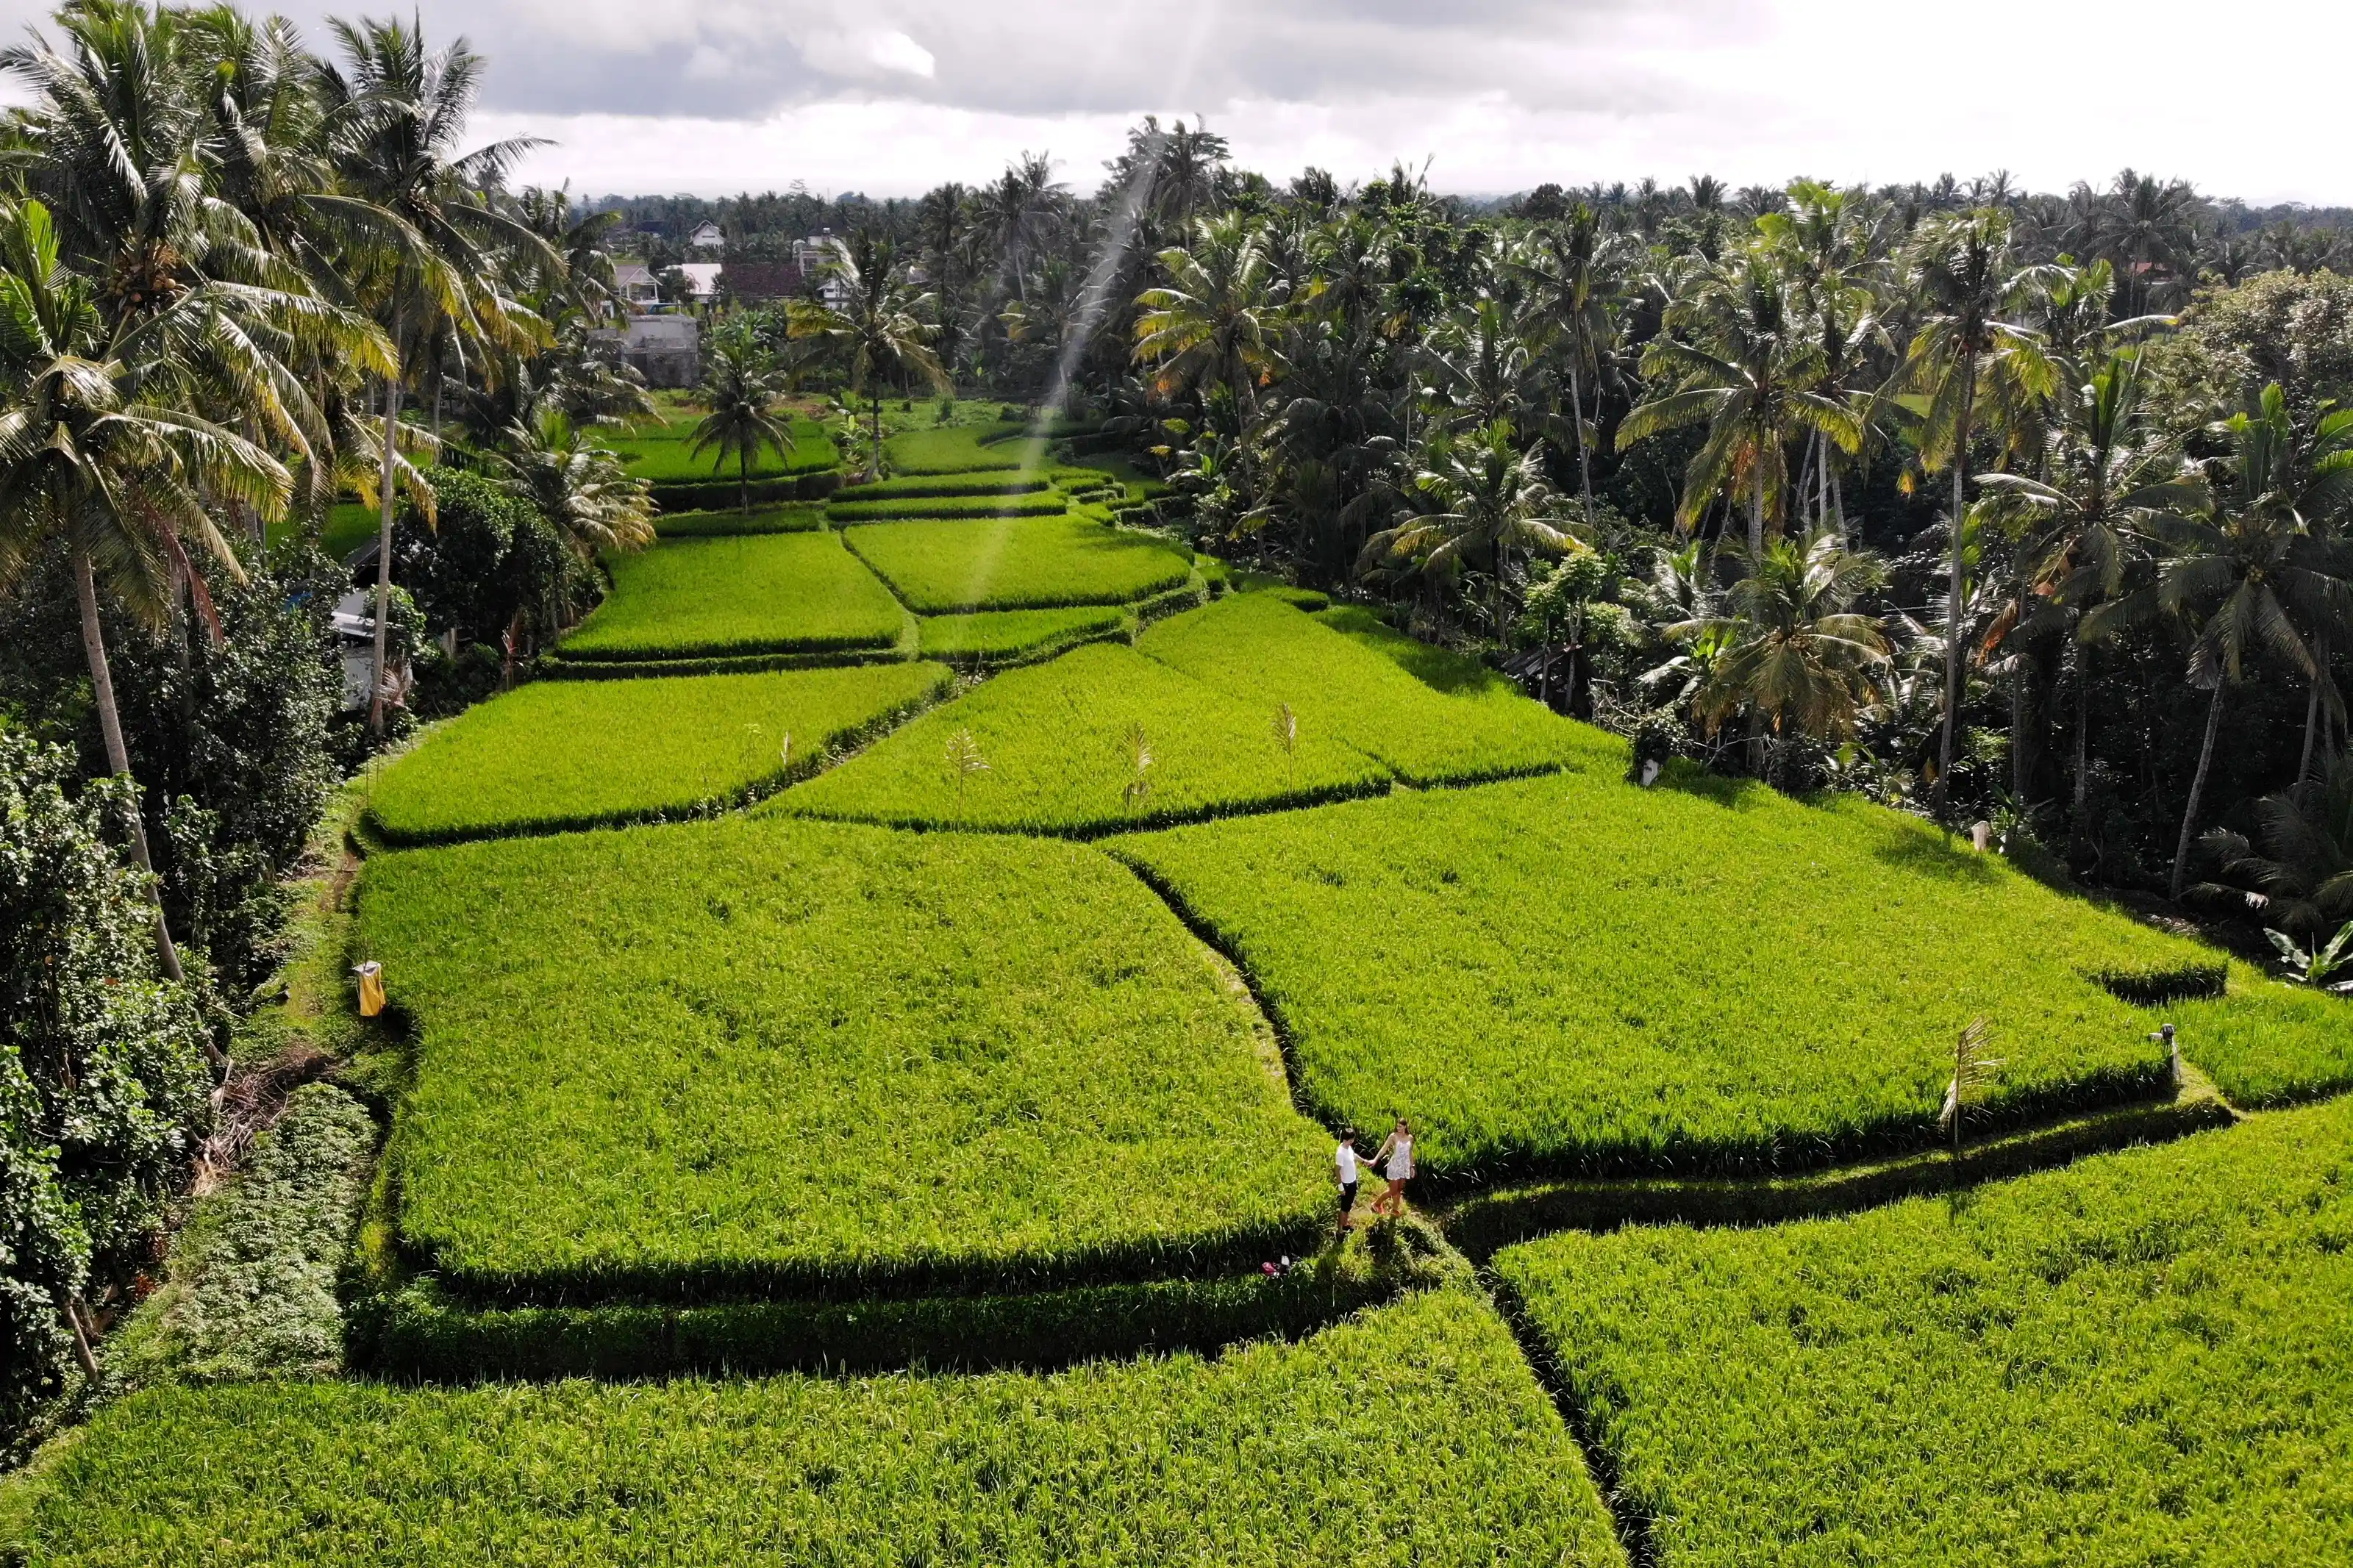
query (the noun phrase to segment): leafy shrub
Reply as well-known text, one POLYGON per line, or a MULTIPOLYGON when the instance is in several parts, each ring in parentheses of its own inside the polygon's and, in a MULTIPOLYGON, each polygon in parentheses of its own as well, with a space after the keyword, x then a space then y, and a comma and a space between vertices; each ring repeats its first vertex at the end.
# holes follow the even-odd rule
POLYGON ((997 520, 911 521, 856 527, 847 533, 848 543, 919 614, 936 615, 979 609, 1042 608, 1073 605, 1127 603, 1183 584, 1190 577, 1190 560, 1182 550, 1159 540, 1067 515, 997 520))
POLYGON ((1018 434, 1021 427, 1016 424, 995 426, 956 426, 910 431, 890 437, 885 446, 891 468, 899 475, 937 475, 1019 468, 1026 458, 1026 444, 1001 440, 1004 435, 1018 434), (995 433, 1000 436, 1000 445, 984 445, 984 438, 995 433))
POLYGON ((190 1136, 207 1114, 202 1025, 186 990, 158 980, 153 957, 153 910, 140 877, 108 847, 106 825, 137 807, 129 787, 116 780, 79 781, 71 753, 0 726, 0 1447, 41 1402, 56 1393, 70 1342, 59 1297, 95 1298, 94 1281, 112 1286, 146 1260, 149 1241, 163 1219, 163 1200, 183 1176, 190 1136))
POLYGON ((1254 1262, 1312 1237, 1327 1219, 1326 1147, 1259 1053, 1253 1013, 1150 892, 1098 852, 1060 843, 741 819, 410 851, 371 858, 362 885, 361 939, 421 1031, 417 1084, 399 1108, 393 1142, 403 1241, 470 1294, 642 1292, 691 1299, 728 1291, 1133 1278, 1254 1262))
POLYGON ((137 1384, 170 1377, 203 1380, 333 1373, 343 1365, 343 1322, 336 1288, 375 1153, 376 1125, 358 1101, 332 1084, 311 1083, 293 1091, 279 1121, 257 1141, 244 1173, 231 1185, 206 1198, 175 1244, 166 1281, 143 1305, 109 1358, 111 1373, 137 1384))
POLYGON ((1241 593, 1155 626, 1138 640, 1139 650, 1223 690, 1265 704, 1290 703, 1304 733, 1335 736, 1416 784, 1467 781, 1531 773, 1573 763, 1616 765, 1614 742, 1599 732, 1560 718, 1522 695, 1505 679, 1467 660, 1380 627, 1369 618, 1325 624, 1264 593, 1241 593))
POLYGON ((2199 956, 2199 950, 2042 888, 1998 860, 1950 844, 1922 822, 1847 797, 1815 805, 1700 775, 1683 764, 1649 792, 1620 783, 1616 769, 1343 805, 1118 841, 1237 955, 1293 1037, 1307 1096, 1327 1119, 1371 1128, 1403 1111, 1423 1131, 1416 1151, 1434 1171, 1521 1165, 1588 1171, 1793 1167, 1934 1139, 1957 1030, 1983 1014, 2007 1062, 1988 1102, 1988 1124, 2156 1090, 2167 1069, 2149 1017, 2104 991, 2085 972, 2199 956))
POLYGON ((825 765, 830 751, 874 731, 940 694, 951 677, 939 664, 884 664, 801 671, 602 682, 542 682, 507 693, 448 722, 380 773, 370 790, 367 824, 389 844, 411 845, 691 815, 732 804, 825 765))
POLYGON ((430 1542, 434 1560, 537 1566, 655 1559, 752 1564, 976 1563, 1341 1563, 1366 1558, 1444 1568, 1520 1561, 1578 1568, 1620 1563, 1619 1547, 1577 1448, 1503 1326, 1474 1294, 1439 1289, 1305 1339, 1253 1345, 1212 1361, 1187 1354, 1039 1375, 782 1379, 731 1384, 495 1385, 456 1392, 354 1383, 149 1391, 114 1406, 18 1491, 0 1539, 54 1568, 95 1568, 137 1540, 142 1562, 212 1559, 332 1568, 383 1562, 389 1542, 430 1542))
POLYGON ((460 469, 441 467, 428 472, 436 492, 436 520, 430 527, 405 499, 395 533, 395 573, 434 632, 454 628, 467 640, 495 645, 520 616, 526 627, 546 636, 563 628, 596 600, 601 586, 593 569, 533 506, 491 478, 460 469))
POLYGON ((924 618, 920 626, 919 649, 924 657, 975 662, 1017 658, 1124 628, 1130 613, 1121 606, 1082 606, 1039 610, 987 613, 924 618))
POLYGON ((1326 736, 1303 735, 1288 750, 1275 733, 1276 710, 1240 702, 1117 645, 1082 646, 1054 661, 1001 675, 879 742, 840 769, 777 796, 773 810, 896 825, 1086 834, 1378 791, 1388 779, 1377 764, 1326 736), (960 773, 948 759, 957 742, 967 740, 985 766, 960 773), (1138 765, 1138 733, 1147 760, 1138 765))
POLYGON ((611 560, 614 586, 609 597, 560 647, 566 659, 630 659, 892 647, 904 629, 904 615, 880 582, 842 548, 840 538, 828 532, 681 541, 611 560))
POLYGON ((1057 516, 1066 511, 1066 501, 1059 491, 1044 490, 1029 493, 1001 495, 966 495, 929 498, 892 497, 871 500, 844 500, 838 498, 828 502, 826 516, 835 523, 886 522, 897 519, 974 519, 1057 516))
POLYGON ((2353 1557, 2336 1456, 2353 1445, 2353 1394, 2339 1372, 2353 1346, 2344 1303, 2353 1288, 2353 1200, 2343 1179, 2353 1108, 2338 1103, 1973 1191, 1965 1204, 1921 1198, 1857 1216, 1759 1229, 1630 1229, 1605 1236, 1568 1235, 1504 1252, 1497 1260, 1615 1464, 1624 1505, 1652 1519, 1658 1562, 1671 1568, 1758 1563, 2324 1563, 2353 1557))
POLYGON ((801 502, 785 502, 755 507, 750 513, 730 508, 660 513, 656 520, 657 534, 663 539, 691 538, 819 531, 824 526, 824 511, 818 504, 801 502))

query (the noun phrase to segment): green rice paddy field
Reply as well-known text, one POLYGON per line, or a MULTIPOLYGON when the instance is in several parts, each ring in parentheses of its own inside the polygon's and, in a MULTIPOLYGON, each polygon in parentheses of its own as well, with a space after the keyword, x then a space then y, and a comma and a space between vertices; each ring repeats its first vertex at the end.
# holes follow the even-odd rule
POLYGON ((370 786, 367 823, 387 843, 405 846, 597 826, 699 812, 741 800, 821 765, 829 752, 940 696, 949 672, 938 663, 889 663, 843 668, 605 682, 541 682, 504 694, 435 728, 418 746, 380 771, 370 786))
MULTIPOLYGON (((214 1363, 172 1371, 173 1335, 133 1312, 141 1379, 0 1484, 0 1564, 566 1563, 1543 1565, 1546 1568, 2334 1563, 2353 1559, 2351 1100, 2304 1105, 2353 1087, 2348 1006, 2040 884, 1923 825, 1847 796, 1802 802, 1677 766, 1652 790, 1629 784, 1623 742, 1549 712, 1486 666, 1109 518, 1166 488, 1135 468, 1036 449, 1016 418, 892 435, 888 479, 800 504, 672 513, 546 669, 612 679, 531 683, 436 727, 371 782, 346 963, 381 961, 395 1008, 327 1192, 365 1184, 352 1151, 385 1140, 370 1194, 294 1252, 309 1335, 331 1320, 322 1259, 339 1263, 348 1345, 313 1347, 314 1381, 217 1383, 214 1363), (1964 1131, 2022 1131, 2020 1177, 1898 1202, 1834 1169, 1810 1219, 1748 1224, 1740 1194, 1759 1178, 1936 1149, 1955 1034, 1982 1016, 2000 1062, 1964 1131), (1417 1122, 1415 1216, 1334 1244, 1333 1136, 1417 1122), (1635 1177, 1698 1224, 1566 1231, 1595 1176, 1635 1177), (2236 1112, 2175 1116, 2158 1023, 2236 1112), (2035 1171, 2034 1136, 2058 1131, 2178 1140, 2035 1171), (1486 1251, 1459 1196, 1546 1216, 1476 1269, 1486 1251)), ((198 1247, 169 1276, 234 1321, 276 1265, 256 1255, 208 1288, 198 1247)), ((649 478, 691 479, 679 414, 620 437, 649 478)), ((783 472, 837 460, 806 420, 783 472)))
POLYGON ((887 589, 829 532, 681 540, 612 559, 613 591, 560 646, 565 658, 614 661, 768 653, 889 648, 902 635, 906 616, 887 589))

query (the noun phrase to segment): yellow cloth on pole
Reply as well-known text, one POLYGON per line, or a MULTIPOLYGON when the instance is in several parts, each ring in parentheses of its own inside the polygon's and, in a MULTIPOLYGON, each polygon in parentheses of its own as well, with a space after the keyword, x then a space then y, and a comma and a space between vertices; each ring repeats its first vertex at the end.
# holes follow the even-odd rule
POLYGON ((386 998, 380 963, 371 962, 356 966, 355 972, 359 978, 359 1012, 364 1018, 373 1018, 381 1014, 386 1005, 386 998))

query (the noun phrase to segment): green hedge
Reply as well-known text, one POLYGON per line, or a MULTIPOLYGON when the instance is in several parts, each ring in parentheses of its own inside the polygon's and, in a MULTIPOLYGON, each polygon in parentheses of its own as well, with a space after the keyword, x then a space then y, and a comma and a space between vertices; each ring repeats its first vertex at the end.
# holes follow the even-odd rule
POLYGON ((995 520, 912 521, 859 526, 847 532, 849 546, 877 571, 912 608, 923 615, 1133 602, 1183 584, 1191 577, 1189 557, 1165 542, 1069 515, 995 520))
POLYGON ((329 1568, 400 1562, 547 1567, 628 1563, 860 1565, 1185 1563, 1198 1568, 1378 1562, 1454 1568, 1509 1563, 1599 1568, 1621 1563, 1607 1515, 1569 1433, 1492 1310, 1472 1291, 1425 1290, 1298 1342, 1252 1344, 1213 1360, 1180 1353, 1041 1375, 797 1377, 733 1383, 497 1384, 459 1390, 335 1382, 152 1392, 111 1405, 0 1502, 0 1542, 47 1568, 203 1562, 329 1568))
MULTIPOLYGON (((656 483, 650 487, 650 496, 658 507, 670 511, 713 510, 740 506, 744 491, 733 480, 656 483)), ((748 488, 749 501, 755 507, 795 501, 822 500, 839 487, 841 477, 838 469, 827 469, 793 476, 753 480, 748 488)))
POLYGON ((367 825, 385 844, 409 846, 497 836, 551 832, 705 814, 815 773, 839 749, 881 731, 953 688, 952 673, 940 664, 889 663, 852 668, 608 682, 540 682, 495 698, 429 731, 422 743, 379 772, 370 788, 367 825))
POLYGON ((1599 769, 1505 784, 1422 793, 1118 840, 1114 851, 1137 862, 1241 963, 1292 1038, 1306 1096, 1325 1119, 1378 1127, 1402 1110, 1422 1128, 1417 1150, 1433 1173, 1761 1171, 1799 1168, 1934 1142, 1957 1032, 1981 1014, 2005 1066, 1988 1092, 1985 1129, 2158 1092, 2167 1076, 2153 1015, 2117 1000, 2088 974, 2199 962, 2206 952, 2045 888, 1910 817, 1847 796, 1810 803, 1680 768, 1650 791, 1599 769))
POLYGON ((758 506, 748 513, 734 509, 711 510, 659 513, 655 520, 657 532, 662 539, 691 538, 819 531, 826 525, 822 506, 809 502, 786 502, 758 506))
POLYGON ((565 660, 676 658, 892 647, 905 629, 905 615, 887 591, 832 533, 773 535, 679 541, 610 560, 614 590, 558 647, 565 660))
POLYGON ((2345 1454, 2353 1451, 2353 1184, 2346 1181, 2353 1104, 2281 1115, 1973 1192, 1961 1203, 1920 1198, 1859 1216, 1759 1229, 1642 1229, 1564 1237, 1505 1252, 1495 1260, 1616 1470, 1621 1507, 1653 1521, 1651 1542, 1662 1568, 1786 1563, 2312 1563, 2353 1562, 2345 1454))
POLYGON ((1379 765, 1327 736, 1304 736, 1288 751, 1277 737, 1275 710, 1235 700, 1117 645, 1095 644, 997 678, 873 745, 842 768, 776 797, 768 810, 911 826, 981 828, 1082 836, 1380 791, 1388 781, 1379 765), (950 759, 967 736, 985 768, 959 774, 950 759), (1138 773, 1134 740, 1140 726, 1150 763, 1138 773))
POLYGON ((1067 510, 1064 498, 1058 492, 1050 489, 1024 494, 946 496, 934 498, 896 497, 875 500, 848 501, 837 499, 828 503, 826 514, 828 521, 843 524, 892 521, 896 519, 972 519, 1057 516, 1067 510))
POLYGON ((909 660, 915 655, 912 645, 904 640, 887 648, 871 647, 792 653, 732 655, 632 660, 566 659, 558 654, 543 654, 532 664, 533 676, 541 680, 626 680, 836 668, 909 660))
POLYGON ((1331 734, 1379 760, 1406 780, 1418 784, 1471 782, 1577 765, 1623 770, 1621 742, 1558 716, 1521 694, 1507 679, 1470 660, 1378 628, 1346 635, 1357 624, 1309 616, 1267 593, 1229 594, 1198 613, 1164 621, 1139 638, 1138 649, 1212 685, 1268 706, 1288 702, 1304 732, 1331 734))
POLYGON ((1248 1266, 1313 1239, 1328 1217, 1327 1141, 1294 1110, 1255 1013, 1147 889, 1105 857, 1079 846, 994 836, 945 836, 740 816, 700 824, 477 844, 372 857, 362 882, 359 938, 418 1032, 417 1083, 399 1109, 391 1149, 404 1252, 470 1299, 528 1302, 637 1295, 670 1300, 1093 1283, 1248 1266))

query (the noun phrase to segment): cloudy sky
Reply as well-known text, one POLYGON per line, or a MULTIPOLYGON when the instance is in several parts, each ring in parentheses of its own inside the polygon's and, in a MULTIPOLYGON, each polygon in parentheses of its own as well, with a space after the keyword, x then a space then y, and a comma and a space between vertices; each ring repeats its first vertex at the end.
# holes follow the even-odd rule
MULTIPOLYGON (((550 137, 524 174, 586 192, 725 194, 804 183, 815 191, 912 195, 944 179, 984 180, 1022 149, 1050 150, 1074 187, 1092 190, 1126 126, 1145 111, 1208 120, 1245 163, 1282 179, 1310 163, 1353 180, 1426 158, 1437 189, 1497 195, 1541 183, 1717 174, 1737 185, 1808 175, 1878 183, 2007 169, 2032 189, 2106 177, 2126 163, 2252 200, 2353 204, 2337 77, 2353 26, 2345 0, 2246 0, 2232 8, 2153 0, 2127 8, 2006 0, 1954 7, 1872 0, 411 0, 435 38, 463 33, 492 60, 480 132, 550 137)), ((282 7, 323 42, 322 0, 291 0, 282 7)), ((0 21, 16 34, 46 6, 0 0, 0 21)))

